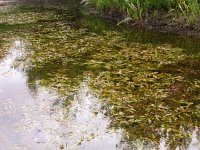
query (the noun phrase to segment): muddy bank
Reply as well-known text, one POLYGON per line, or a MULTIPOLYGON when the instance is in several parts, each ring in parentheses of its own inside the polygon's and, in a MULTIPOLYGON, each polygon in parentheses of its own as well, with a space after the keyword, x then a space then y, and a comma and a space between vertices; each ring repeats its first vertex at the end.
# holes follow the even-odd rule
POLYGON ((117 24, 119 24, 119 26, 131 28, 135 28, 135 27, 139 28, 143 30, 149 30, 162 32, 167 33, 172 33, 180 35, 190 36, 198 38, 200 38, 200 15, 195 21, 189 22, 189 21, 187 17, 179 16, 171 16, 167 13, 161 12, 157 12, 157 16, 151 16, 147 19, 139 21, 133 21, 133 20, 121 23, 119 22, 121 21, 126 17, 123 13, 117 10, 112 10, 108 9, 100 10, 98 9, 94 6, 87 6, 88 11, 93 14, 96 14, 101 16, 107 20, 109 20, 117 24))
POLYGON ((177 19, 169 18, 165 18, 162 16, 161 16, 157 18, 153 18, 147 21, 146 24, 145 28, 155 30, 162 32, 168 32, 180 34, 182 35, 193 36, 200 38, 200 19, 198 19, 193 23, 189 23, 186 19, 182 18, 177 19))

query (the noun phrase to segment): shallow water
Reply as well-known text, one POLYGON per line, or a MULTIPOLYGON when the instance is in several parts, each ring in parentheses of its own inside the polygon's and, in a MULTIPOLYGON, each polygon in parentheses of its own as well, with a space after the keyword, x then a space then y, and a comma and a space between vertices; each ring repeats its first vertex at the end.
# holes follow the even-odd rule
MULTIPOLYGON (((85 14, 80 11, 73 11, 65 5, 57 5, 54 9, 55 1, 47 3, 39 3, 47 8, 26 7, 8 8, 7 13, 3 12, 0 19, 0 59, 0 149, 4 150, 23 149, 39 150, 72 149, 103 149, 107 150, 122 149, 188 149, 192 150, 199 149, 200 144, 199 137, 199 46, 199 40, 181 37, 171 34, 158 33, 147 31, 142 32, 137 29, 125 31, 111 23, 105 21, 97 16, 85 14), (65 7, 65 11, 57 10, 65 7)), ((77 8, 78 4, 72 6, 77 8)))
POLYGON ((67 149, 103 149, 101 148, 110 149, 115 149, 116 145, 119 144, 121 137, 121 130, 108 130, 109 120, 101 111, 101 104, 100 104, 97 96, 93 95, 86 82, 83 82, 77 92, 73 97, 73 101, 68 108, 62 106, 62 97, 51 91, 38 85, 37 84, 36 91, 30 90, 27 81, 27 77, 23 72, 13 68, 12 66, 15 60, 25 54, 25 42, 16 39, 11 47, 9 53, 0 64, 0 73, 1 93, 0 97, 1 101, 1 113, 0 117, 1 139, 1 149, 6 149, 10 150, 17 149, 59 149, 63 149, 67 147, 67 149))

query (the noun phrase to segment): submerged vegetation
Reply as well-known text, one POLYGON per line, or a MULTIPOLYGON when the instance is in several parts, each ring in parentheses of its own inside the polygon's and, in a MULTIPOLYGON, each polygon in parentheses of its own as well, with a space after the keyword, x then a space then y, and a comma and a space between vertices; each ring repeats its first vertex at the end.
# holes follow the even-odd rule
POLYGON ((121 18, 119 19, 125 18, 118 23, 120 23, 132 21, 138 21, 143 24, 146 22, 151 21, 154 17, 156 22, 159 21, 161 16, 162 16, 162 20, 166 20, 169 19, 173 24, 177 23, 176 24, 183 28, 186 23, 188 27, 193 28, 196 30, 200 30, 199 22, 200 12, 200 4, 199 0, 82 0, 88 4, 93 4, 96 6, 106 14, 104 15, 112 16, 116 19, 121 18))
MULTIPOLYGON (((25 42, 27 50, 23 56, 16 61, 15 67, 22 68, 27 75, 30 88, 35 88, 38 83, 54 90, 66 97, 66 106, 70 98, 76 91, 82 81, 87 79, 94 91, 100 96, 105 109, 107 110, 107 114, 111 119, 111 127, 116 128, 120 127, 124 129, 126 134, 125 138, 131 141, 139 140, 158 146, 161 138, 165 137, 169 146, 173 148, 180 146, 185 148, 189 142, 190 133, 197 127, 199 127, 200 117, 200 64, 199 53, 193 55, 185 53, 186 50, 169 44, 145 44, 132 41, 128 42, 121 32, 117 31, 104 31, 100 34, 91 32, 86 28, 79 27, 73 19, 77 16, 69 15, 67 11, 59 11, 52 9, 33 9, 17 8, 19 9, 1 15, 0 24, 11 28, 3 32, 25 42)), ((130 17, 140 19, 146 17, 150 10, 162 8, 167 10, 178 9, 183 12, 195 12, 192 7, 199 7, 198 1, 165 1, 169 3, 161 1, 122 1, 118 0, 112 7, 118 7, 127 13, 130 17)), ((114 1, 101 1, 93 1, 102 7, 107 6, 111 7, 114 1)))

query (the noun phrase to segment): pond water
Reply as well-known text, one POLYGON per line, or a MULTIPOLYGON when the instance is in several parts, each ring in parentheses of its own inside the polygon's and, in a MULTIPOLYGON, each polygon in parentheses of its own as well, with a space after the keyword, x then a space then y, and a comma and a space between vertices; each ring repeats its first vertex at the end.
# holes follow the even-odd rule
POLYGON ((117 27, 114 23, 109 22, 94 14, 88 14, 86 9, 79 5, 79 2, 71 0, 65 1, 36 1, 21 0, 0 6, 0 40, 0 150, 70 150, 78 149, 83 150, 103 149, 107 150, 158 149, 164 150, 171 149, 183 149, 196 150, 200 149, 200 133, 199 129, 200 115, 200 40, 173 34, 117 27))

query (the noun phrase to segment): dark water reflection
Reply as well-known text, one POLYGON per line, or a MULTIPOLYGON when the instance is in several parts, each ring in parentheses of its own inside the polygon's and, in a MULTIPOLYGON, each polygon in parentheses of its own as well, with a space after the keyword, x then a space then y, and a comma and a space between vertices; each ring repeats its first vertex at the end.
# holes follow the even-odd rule
POLYGON ((131 42, 137 42, 147 44, 149 43, 157 45, 166 44, 170 44, 174 46, 175 47, 180 47, 184 49, 189 54, 199 54, 200 50, 199 37, 190 37, 173 33, 163 33, 156 31, 147 30, 138 28, 122 27, 117 27, 115 23, 112 23, 108 21, 106 23, 105 21, 102 17, 98 17, 98 18, 94 15, 91 15, 87 16, 83 16, 84 19, 79 20, 81 24, 81 26, 83 26, 87 27, 90 31, 98 33, 100 33, 103 31, 117 30, 123 33, 124 38, 128 41, 131 42))
MULTIPOLYGON (((2 15, 0 19, 0 46, 1 50, 0 55, 0 88, 0 150, 27 149, 39 150, 72 149, 103 149, 107 150, 122 149, 186 149, 195 150, 199 149, 199 136, 198 119, 189 120, 187 126, 187 120, 182 119, 180 123, 175 122, 178 127, 192 136, 186 137, 182 137, 182 135, 174 135, 173 143, 167 143, 173 136, 169 132, 161 134, 160 131, 149 132, 147 126, 139 125, 128 127, 121 125, 121 122, 113 123, 114 118, 110 112, 109 108, 112 108, 105 101, 101 101, 102 97, 93 90, 103 90, 101 85, 94 89, 90 86, 92 78, 98 78, 100 74, 112 73, 116 70, 121 74, 118 68, 125 69, 129 67, 127 64, 125 67, 117 66, 121 60, 114 64, 117 56, 114 54, 124 48, 131 49, 137 47, 150 48, 144 44, 158 46, 168 49, 163 44, 171 45, 170 49, 183 48, 184 53, 181 56, 186 54, 199 55, 199 40, 168 34, 145 31, 122 29, 109 22, 105 22, 102 18, 92 15, 83 14, 79 9, 79 4, 76 0, 66 1, 22 1, 18 0, 18 4, 29 5, 43 7, 48 7, 48 9, 26 8, 17 11, 19 18, 11 17, 14 14, 2 15), (99 56, 104 48, 109 50, 103 52, 105 56, 99 56), (140 43, 139 47, 130 43, 140 43), (60 15, 62 16, 60 20, 56 20, 60 15), (60 11, 61 8, 67 11, 60 11), (77 8, 72 10, 68 8, 77 8), (90 77, 91 72, 94 74, 90 77)), ((182 62, 171 65, 162 65, 159 71, 163 74, 168 74, 178 76, 182 76, 191 83, 195 82, 197 87, 199 82, 199 62, 198 57, 191 60, 184 57, 182 62), (172 67, 177 72, 171 72, 172 67)), ((190 115, 195 109, 195 113, 199 111, 199 93, 197 91, 185 98, 194 99, 197 104, 192 105, 190 111, 184 113, 190 115)), ((152 66, 144 64, 145 69, 152 66)), ((105 83, 112 83, 112 78, 105 83)), ((116 88, 110 86, 108 91, 116 88)), ((165 102, 171 106, 175 103, 165 102)), ((122 109, 122 114, 127 111, 122 109)), ((198 116, 198 113, 191 117, 198 116)), ((142 105, 139 101, 137 105, 142 105)), ((127 61, 125 57, 123 61, 127 61)), ((140 61, 138 65, 142 65, 140 61)))

